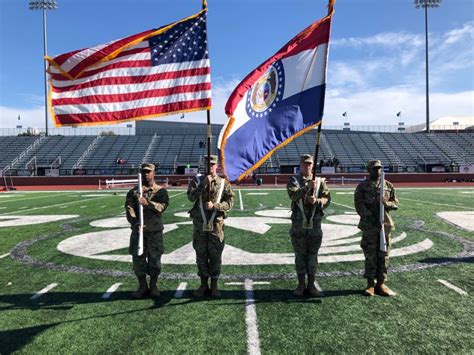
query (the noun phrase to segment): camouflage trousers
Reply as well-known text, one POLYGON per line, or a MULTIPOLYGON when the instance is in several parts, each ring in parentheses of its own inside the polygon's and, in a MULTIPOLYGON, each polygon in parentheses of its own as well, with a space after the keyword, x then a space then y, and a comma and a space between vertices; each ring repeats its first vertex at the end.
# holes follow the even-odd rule
POLYGON ((193 247, 196 253, 196 261, 198 269, 198 275, 201 277, 210 277, 214 279, 218 279, 221 269, 222 257, 222 253, 225 245, 224 240, 223 227, 224 229, 223 221, 219 221, 214 224, 214 231, 210 232, 206 232, 202 230, 202 225, 194 223, 193 240, 193 247))
POLYGON ((164 252, 163 233, 162 231, 152 231, 148 232, 144 231, 144 239, 143 237, 144 251, 141 257, 137 255, 139 237, 137 231, 132 231, 130 238, 129 252, 132 256, 133 264, 133 270, 136 276, 140 277, 148 275, 155 277, 161 273, 161 257, 164 252))
POLYGON ((360 245, 363 250, 365 258, 365 270, 364 277, 368 279, 373 279, 375 278, 379 281, 385 282, 387 279, 387 272, 389 261, 389 255, 391 243, 391 228, 385 228, 385 233, 387 244, 387 252, 382 252, 379 248, 380 246, 379 231, 375 229, 367 230, 363 231, 361 243, 360 245))
POLYGON ((320 219, 315 219, 313 222, 313 229, 302 229, 302 221, 293 221, 290 231, 291 240, 295 255, 295 265, 297 274, 302 274, 315 275, 318 262, 318 252, 321 246, 323 233, 322 232, 320 219))

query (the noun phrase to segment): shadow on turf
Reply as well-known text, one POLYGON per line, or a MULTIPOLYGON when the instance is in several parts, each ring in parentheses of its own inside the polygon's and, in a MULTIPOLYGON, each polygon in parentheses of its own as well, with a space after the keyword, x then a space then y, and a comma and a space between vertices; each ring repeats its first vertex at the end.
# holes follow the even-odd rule
POLYGON ((474 263, 474 257, 470 256, 467 257, 459 257, 455 258, 451 257, 429 258, 424 259, 419 261, 422 263, 436 264, 451 263, 474 263))
MULTIPOLYGON (((255 304, 274 303, 312 303, 316 304, 321 303, 324 298, 339 297, 345 297, 353 295, 362 295, 362 290, 325 290, 322 297, 310 297, 307 295, 301 298, 297 298, 293 295, 293 291, 288 289, 268 289, 266 290, 253 290, 253 299, 255 304)), ((177 304, 173 304, 168 306, 175 306, 194 303, 205 302, 211 302, 216 301, 216 306, 221 306, 231 304, 246 304, 246 292, 243 288, 242 290, 221 290, 221 297, 218 299, 214 299, 209 296, 205 296, 200 298, 194 298, 191 291, 187 291, 182 299, 184 301, 177 304), (230 301, 232 300, 236 301, 231 303, 222 301, 230 301)))
MULTIPOLYGON (((110 302, 112 301, 129 300, 132 302, 139 302, 143 300, 136 301, 130 299, 130 292, 115 292, 111 298, 105 300, 101 298, 102 293, 59 292, 57 293, 52 292, 47 294, 36 300, 31 300, 31 294, 0 295, 0 303, 8 305, 0 307, 0 311, 17 310, 27 309, 30 310, 60 310, 62 311, 72 309, 75 305, 110 302)), ((19 328, 6 331, 0 331, 0 354, 9 354, 21 349, 32 341, 39 334, 55 326, 70 323, 78 322, 86 320, 104 318, 112 316, 128 314, 146 311, 164 306, 173 299, 174 292, 163 291, 159 299, 153 299, 153 305, 137 309, 126 311, 109 313, 88 317, 74 319, 36 326, 19 328)), ((149 301, 152 299, 143 299, 149 301)))
MULTIPOLYGON (((141 300, 132 300, 130 297, 131 291, 116 292, 108 299, 101 299, 102 293, 97 293, 93 292, 89 293, 75 292, 51 292, 42 296, 36 300, 31 300, 31 294, 0 295, 0 303, 8 305, 0 307, 0 311, 24 309, 33 310, 47 309, 52 310, 67 310, 72 308, 76 305, 83 304, 101 303, 108 302, 128 300, 131 302, 140 302, 141 300)), ((153 300, 154 303, 152 307, 148 307, 145 309, 158 308, 165 305, 174 298, 174 291, 161 291, 161 297, 157 299, 145 298, 143 300, 153 300)))
MULTIPOLYGON (((146 300, 153 301, 153 305, 143 309, 158 308, 165 306, 177 306, 194 302, 228 300, 235 300, 241 302, 246 302, 246 294, 244 289, 240 290, 222 290, 220 299, 214 299, 210 297, 194 298, 190 290, 186 291, 182 298, 174 298, 175 291, 161 291, 161 297, 157 299, 145 298, 142 300, 134 300, 130 299, 130 292, 124 291, 116 292, 108 299, 101 299, 102 293, 60 292, 52 292, 44 295, 36 300, 31 300, 31 294, 22 294, 0 295, 0 311, 28 309, 29 310, 67 310, 71 309, 76 305, 121 301, 140 302, 146 300), (185 302, 175 303, 168 305, 171 300, 181 300, 185 302)), ((308 296, 297 298, 292 294, 292 290, 286 289, 270 289, 266 290, 254 290, 253 294, 253 298, 256 303, 277 302, 320 302, 321 298, 312 298, 308 296)), ((322 298, 336 297, 344 297, 354 295, 361 294, 361 290, 325 290, 322 298)))
MULTIPOLYGON (((147 311, 165 306, 181 306, 192 303, 217 301, 216 306, 228 305, 230 300, 235 300, 231 304, 239 303, 246 304, 246 295, 245 290, 223 290, 219 299, 215 300, 209 297, 205 297, 197 299, 192 297, 191 291, 186 291, 183 298, 178 299, 174 298, 175 291, 162 291, 160 299, 153 299, 153 305, 127 311, 108 313, 88 317, 73 319, 42 325, 14 329, 6 331, 0 331, 0 344, 1 354, 8 354, 21 349, 28 344, 39 334, 51 328, 63 324, 77 322, 86 320, 104 318, 113 316, 147 311), (167 305, 172 299, 184 301, 167 305)), ((88 304, 129 300, 131 302, 143 302, 143 300, 130 300, 130 292, 116 292, 108 299, 101 299, 102 293, 60 292, 51 292, 36 300, 31 300, 31 294, 0 295, 0 303, 6 305, 0 307, 0 311, 17 310, 57 310, 62 311, 72 309, 75 305, 88 304)), ((255 290, 253 296, 254 303, 258 304, 267 303, 294 303, 317 304, 322 303, 322 298, 312 298, 308 297, 298 298, 294 297, 291 290, 285 289, 270 289, 266 290, 255 290)), ((323 298, 336 297, 343 297, 360 294, 361 290, 325 290, 323 298)), ((145 297, 145 301, 151 301, 145 297)))

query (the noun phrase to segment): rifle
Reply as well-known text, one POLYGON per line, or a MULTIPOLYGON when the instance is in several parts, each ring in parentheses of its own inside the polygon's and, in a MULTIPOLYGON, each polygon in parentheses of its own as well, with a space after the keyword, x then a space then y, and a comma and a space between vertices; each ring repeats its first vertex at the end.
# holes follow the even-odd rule
POLYGON ((380 211, 379 215, 379 219, 381 226, 380 232, 379 233, 380 245, 379 249, 384 252, 388 251, 387 250, 387 247, 385 234, 384 225, 384 172, 382 169, 380 179, 380 195, 379 202, 380 206, 379 211, 380 211))
MULTIPOLYGON (((139 256, 143 255, 144 248, 143 243, 143 228, 144 224, 143 215, 143 207, 139 202, 139 227, 140 225, 139 231, 138 248, 137 255, 139 256)), ((142 186, 142 175, 139 171, 138 176, 138 182, 139 198, 143 197, 142 186)))

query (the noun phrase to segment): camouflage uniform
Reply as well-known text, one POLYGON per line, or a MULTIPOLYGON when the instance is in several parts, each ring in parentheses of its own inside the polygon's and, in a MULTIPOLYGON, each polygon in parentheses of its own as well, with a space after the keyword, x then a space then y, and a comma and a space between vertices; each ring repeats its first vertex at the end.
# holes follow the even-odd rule
MULTIPOLYGON (((394 230, 394 223, 389 211, 398 209, 398 201, 395 194, 393 184, 386 180, 384 183, 384 198, 387 202, 384 203, 384 227, 387 246, 387 252, 380 251, 379 226, 379 215, 380 181, 374 181, 370 177, 357 186, 354 197, 354 201, 357 212, 361 218, 358 227, 362 232, 361 249, 362 247, 365 257, 365 272, 364 277, 370 280, 377 279, 378 283, 383 284, 387 279, 387 272, 391 242, 391 231, 394 230)), ((372 166, 381 167, 380 161, 370 161, 368 167, 372 166)))
POLYGON ((137 255, 139 233, 138 235, 139 217, 139 204, 138 200, 139 196, 138 185, 127 193, 125 206, 127 219, 131 226, 132 232, 130 237, 129 252, 132 256, 133 260, 133 268, 134 272, 137 277, 142 277, 148 274, 152 277, 157 277, 161 271, 161 257, 164 251, 163 240, 163 224, 161 219, 161 215, 166 209, 169 203, 169 197, 166 189, 160 186, 155 183, 152 187, 144 186, 142 188, 143 197, 146 198, 149 204, 143 207, 144 219, 143 240, 144 238, 144 253, 140 256, 137 255))
POLYGON ((300 208, 297 203, 302 200, 303 207, 306 218, 309 221, 312 215, 313 205, 306 203, 306 197, 312 193, 307 183, 312 179, 312 175, 304 177, 302 174, 291 177, 287 185, 287 191, 292 202, 291 207, 292 213, 291 217, 292 225, 290 231, 291 241, 294 249, 296 269, 297 274, 302 274, 315 275, 318 262, 318 253, 322 240, 321 220, 323 215, 323 210, 330 204, 330 193, 325 180, 321 179, 321 181, 317 198, 322 199, 317 202, 314 216, 312 229, 303 229, 304 218, 300 208))
POLYGON ((207 187, 205 187, 203 182, 206 177, 202 175, 202 179, 194 178, 189 184, 187 192, 188 199, 195 204, 189 212, 190 216, 193 220, 194 229, 193 234, 193 247, 196 252, 196 261, 198 268, 198 275, 202 278, 218 279, 221 268, 221 258, 224 247, 224 220, 227 216, 227 212, 232 208, 234 201, 234 194, 229 183, 226 179, 216 176, 211 180, 210 189, 211 200, 214 204, 214 210, 204 210, 207 221, 210 221, 213 211, 216 211, 212 231, 203 231, 204 222, 201 211, 200 204, 200 195, 203 204, 209 201, 207 187), (224 184, 222 195, 220 201, 216 201, 220 189, 222 184, 224 184))

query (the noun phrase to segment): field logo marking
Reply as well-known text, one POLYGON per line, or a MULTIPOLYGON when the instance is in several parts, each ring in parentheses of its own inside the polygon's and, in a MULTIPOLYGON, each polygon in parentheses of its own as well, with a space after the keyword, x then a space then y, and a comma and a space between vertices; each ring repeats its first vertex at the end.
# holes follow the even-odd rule
POLYGON ((474 211, 456 212, 450 211, 448 212, 440 212, 436 213, 437 216, 446 221, 466 230, 474 232, 474 211))
MULTIPOLYGON (((130 233, 129 224, 124 216, 92 221, 90 225, 108 230, 92 232, 78 235, 65 239, 58 244, 57 249, 62 252, 71 255, 94 259, 125 262, 131 262, 131 255, 118 255, 106 254, 116 250, 128 248, 130 233)), ((322 223, 323 239, 318 258, 320 263, 332 263, 354 261, 361 261, 365 259, 359 245, 360 240, 359 231, 357 227, 358 216, 353 214, 331 215, 327 219, 333 223, 322 223)), ((257 238, 270 230, 272 224, 291 224, 289 209, 278 208, 270 210, 262 210, 255 212, 255 216, 243 217, 230 217, 226 219, 226 226, 255 233, 257 238)), ((253 253, 231 245, 227 243, 222 255, 223 265, 289 265, 294 264, 294 253, 253 253)), ((185 265, 195 265, 195 252, 192 246, 192 241, 162 256, 162 264, 185 265)), ((407 255, 428 250, 433 246, 433 242, 429 239, 407 246, 392 249, 391 256, 395 257, 407 255)), ((174 216, 187 218, 181 222, 166 224, 163 231, 166 239, 166 234, 179 228, 184 225, 193 225, 186 212, 179 212, 174 216)), ((393 245, 408 237, 405 232, 397 236, 392 239, 393 245)))
POLYGON ((54 222, 62 220, 76 218, 80 215, 29 215, 21 216, 17 215, 3 216, 0 215, 0 227, 15 227, 20 226, 40 224, 45 223, 54 222))

